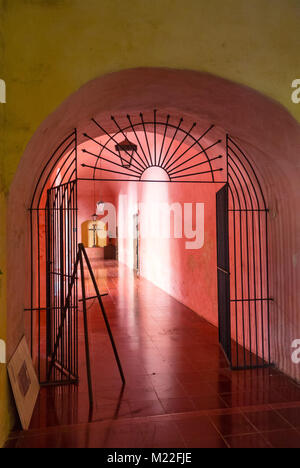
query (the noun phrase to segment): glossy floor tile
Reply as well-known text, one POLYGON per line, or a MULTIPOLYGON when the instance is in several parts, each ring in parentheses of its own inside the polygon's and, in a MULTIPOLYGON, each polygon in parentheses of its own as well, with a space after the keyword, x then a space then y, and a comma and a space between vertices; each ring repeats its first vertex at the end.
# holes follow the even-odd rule
MULTIPOLYGON (((126 267, 111 261, 94 263, 94 267, 101 293, 107 292, 104 302, 126 378, 126 386, 123 388, 103 319, 95 301, 91 301, 88 309, 89 331, 94 399, 94 408, 90 408, 88 394, 85 361, 82 311, 80 315, 79 357, 80 381, 79 386, 49 388, 42 388, 35 410, 29 432, 21 432, 17 427, 10 437, 6 447, 139 447, 191 448, 195 447, 230 448, 260 448, 300 446, 300 388, 284 375, 274 369, 231 372, 218 343, 218 330, 189 309, 144 279, 139 278, 126 267)), ((87 276, 87 295, 95 295, 93 290, 87 276)))

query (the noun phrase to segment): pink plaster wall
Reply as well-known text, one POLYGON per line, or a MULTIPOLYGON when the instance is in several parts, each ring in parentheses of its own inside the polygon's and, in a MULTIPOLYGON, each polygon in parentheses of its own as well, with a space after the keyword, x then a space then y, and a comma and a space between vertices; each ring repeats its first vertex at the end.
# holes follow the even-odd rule
MULTIPOLYGON (((157 234, 148 232, 146 236, 140 234, 140 275, 153 283, 212 323, 217 325, 218 319, 217 303, 216 236, 216 214, 215 195, 218 185, 204 184, 181 184, 159 183, 134 184, 128 183, 126 189, 123 185, 123 194, 128 193, 128 204, 119 208, 119 232, 128 232, 133 235, 127 239, 119 239, 119 259, 133 269, 133 254, 134 243, 133 238, 134 228, 133 217, 137 210, 133 207, 138 203, 150 203, 165 202, 169 204, 178 203, 184 208, 184 203, 193 203, 195 217, 195 203, 204 203, 205 211, 205 222, 204 226, 205 238, 204 245, 201 249, 193 250, 186 250, 187 237, 177 240, 171 227, 171 239, 158 238, 157 234), (131 213, 128 217, 127 212, 131 213)), ((140 233, 143 232, 145 223, 153 218, 150 206, 146 206, 144 213, 140 218, 139 227, 140 233)), ((152 227, 156 230, 157 223, 153 222, 152 227)))

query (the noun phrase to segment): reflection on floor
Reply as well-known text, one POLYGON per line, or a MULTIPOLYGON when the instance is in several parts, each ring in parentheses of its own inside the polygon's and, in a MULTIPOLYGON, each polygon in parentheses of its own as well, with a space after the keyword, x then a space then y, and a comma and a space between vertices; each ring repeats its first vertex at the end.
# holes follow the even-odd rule
MULTIPOLYGON (((92 415, 89 410, 82 330, 80 336, 81 359, 80 363, 81 381, 79 387, 42 389, 29 432, 13 432, 6 447, 87 447, 130 448, 257 447, 300 447, 300 388, 279 372, 270 370, 231 372, 218 345, 218 330, 143 278, 138 280, 128 268, 111 261, 94 264, 101 292, 109 292, 109 296, 104 298, 105 304, 127 379, 127 385, 123 391, 109 341, 96 303, 90 304, 89 317, 93 380, 96 404, 92 415)), ((91 285, 88 295, 94 295, 91 285)))

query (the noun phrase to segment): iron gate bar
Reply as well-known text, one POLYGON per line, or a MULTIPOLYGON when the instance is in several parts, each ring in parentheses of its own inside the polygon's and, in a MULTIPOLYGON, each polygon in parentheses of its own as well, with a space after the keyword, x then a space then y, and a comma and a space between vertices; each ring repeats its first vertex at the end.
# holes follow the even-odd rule
POLYGON ((227 211, 234 212, 232 211, 236 212, 240 211, 241 212, 267 212, 268 214, 269 210, 270 209, 252 209, 254 210, 250 209, 230 209, 227 211))
MULTIPOLYGON (((97 299, 99 297, 97 296, 93 296, 91 297, 85 298, 86 301, 91 300, 97 299)), ((100 294, 101 297, 106 297, 108 296, 107 292, 106 294, 100 294)), ((82 299, 80 300, 79 301, 79 302, 83 302, 83 299, 82 299)))
POLYGON ((219 340, 229 364, 232 360, 231 343, 231 321, 230 298, 230 274, 229 235, 228 222, 229 224, 228 211, 228 184, 225 184, 216 194, 216 218, 217 240, 217 270, 218 292, 218 304, 219 326, 219 340))
MULTIPOLYGON (((52 247, 48 252, 47 266, 49 279, 47 289, 48 304, 47 335, 47 355, 52 356, 56 344, 55 339, 60 326, 63 315, 62 308, 68 293, 65 278, 71 277, 74 254, 73 244, 74 242, 74 231, 76 231, 77 221, 76 210, 68 209, 75 204, 76 197, 75 197, 77 182, 73 181, 68 184, 53 188, 48 191, 48 200, 52 199, 53 207, 59 207, 55 210, 52 210, 50 220, 53 218, 53 222, 49 223, 50 228, 48 231, 52 247), (54 271, 49 268, 50 265, 57 265, 59 271, 54 271), (55 250, 55 243, 57 239, 59 243, 59 249, 55 250), (51 306, 52 296, 55 303, 51 306), (51 311, 55 312, 52 317, 51 311), (54 292, 59 292, 59 295, 54 292)), ((56 370, 60 371, 64 368, 64 375, 69 375, 72 382, 73 383, 78 371, 78 360, 75 354, 77 337, 76 318, 78 309, 77 302, 77 296, 72 293, 67 311, 68 317, 68 326, 67 331, 63 330, 63 339, 59 339, 59 351, 56 355, 59 362, 54 366, 56 370)), ((55 371, 54 379, 59 381, 55 371)), ((52 377, 47 370, 47 378, 52 377)), ((76 275, 75 282, 79 279, 76 275)), ((47 359, 47 369, 49 368, 47 359)))
MULTIPOLYGON (((84 148, 81 152, 89 154, 95 157, 100 160, 102 159, 103 160, 112 164, 118 165, 119 167, 123 168, 123 166, 112 161, 106 159, 101 156, 102 152, 102 150, 99 156, 85 149, 84 148)), ((85 133, 83 135, 93 141, 99 146, 115 156, 115 157, 119 159, 119 155, 110 149, 106 147, 96 140, 92 138, 85 133)), ((142 174, 144 169, 142 165, 132 157, 132 158, 140 167, 140 168, 132 164, 130 165, 137 169, 139 174, 142 174)), ((129 161, 127 161, 123 156, 124 161, 129 164, 129 161)), ((95 169, 99 169, 96 166, 95 169)), ((137 172, 135 171, 131 170, 133 171, 131 172, 137 172)), ((127 168, 130 170, 132 169, 127 168)))
MULTIPOLYGON (((100 144, 103 150, 106 149, 110 152, 112 151, 107 147, 110 141, 114 141, 116 143, 115 137, 119 134, 125 135, 124 134, 125 131, 133 130, 138 143, 142 151, 149 168, 150 167, 161 167, 165 169, 164 164, 169 151, 168 149, 162 163, 160 157, 159 164, 160 165, 154 164, 151 158, 150 163, 147 156, 139 139, 134 127, 137 126, 143 126, 146 142, 148 141, 147 148, 149 144, 146 128, 146 125, 154 125, 154 122, 144 122, 142 114, 140 114, 141 118, 141 124, 140 122, 133 124, 131 120, 129 115, 127 115, 128 120, 131 125, 122 129, 118 132, 113 135, 110 135, 93 117, 92 121, 108 136, 108 139, 104 145, 100 144)), ((199 139, 195 139, 190 132, 188 135, 194 142, 178 159, 182 158, 184 154, 188 152, 191 148, 197 144, 201 147, 201 151, 205 156, 210 165, 210 169, 213 170, 207 154, 206 149, 201 146, 200 141, 206 134, 214 128, 214 125, 211 125, 201 136, 199 139)), ((167 117, 167 122, 162 122, 160 121, 156 122, 155 128, 158 126, 165 126, 165 134, 166 132, 166 126, 167 124, 169 129, 174 129, 175 133, 173 136, 175 138, 179 130, 187 135, 187 131, 182 128, 181 129, 179 123, 176 128, 176 126, 169 123, 169 119, 167 117)), ((215 181, 214 176, 214 172, 211 173, 212 181, 215 181)), ((118 128, 121 128, 117 122, 115 118, 113 118, 118 128)), ((90 137, 90 139, 99 145, 98 141, 90 137)), ((94 168, 94 172, 97 169, 97 161, 94 168)), ((145 163, 139 154, 140 159, 145 165, 145 163)), ((102 151, 98 157, 99 162, 102 152, 102 151)), ((124 179, 119 179, 120 181, 124 181, 124 179)), ((84 136, 88 137, 85 132, 84 136)), ((95 173, 93 179, 95 181, 95 173)), ((101 179, 105 181, 109 179, 101 179)), ((219 140, 215 145, 221 141, 219 140)), ((162 152, 163 147, 162 145, 161 152, 162 152)), ((174 164, 172 163, 170 167, 174 164)), ((164 139, 163 144, 164 146, 164 139)), ((150 155, 151 157, 151 150, 150 155)))
MULTIPOLYGON (((100 129, 102 131, 111 139, 112 139, 117 146, 118 142, 118 141, 108 133, 95 119, 92 119, 92 120, 100 129)), ((128 149, 124 148, 124 151, 131 159, 131 154, 126 150, 128 149)), ((136 158, 132 158, 135 162, 138 162, 134 159, 136 158)), ((112 152, 111 149, 110 152, 112 152)), ((107 147, 106 149, 108 149, 107 147)))
MULTIPOLYGON (((50 175, 60 160, 64 155, 66 150, 68 150, 69 149, 71 145, 75 143, 75 139, 73 139, 68 145, 67 147, 62 154, 59 155, 57 159, 52 166, 50 170, 50 175)), ((49 175, 48 178, 45 180, 40 192, 40 195, 38 201, 38 208, 40 205, 42 196, 46 187, 47 183, 49 179, 49 175)), ((62 183, 60 186, 67 185, 62 183)))
MULTIPOLYGON (((186 154, 197 144, 200 146, 201 150, 198 155, 203 154, 205 154, 206 158, 209 163, 209 159, 207 154, 206 151, 212 147, 222 142, 219 140, 206 149, 202 147, 202 146, 200 143, 201 139, 203 139, 206 134, 214 128, 214 125, 212 125, 208 130, 201 135, 201 137, 196 140, 193 138, 195 140, 193 144, 186 150, 182 153, 180 157, 175 160, 169 167, 168 170, 174 164, 177 162, 186 154)), ((210 163, 210 167, 212 170, 212 167, 210 163)), ((189 134, 189 137, 191 137, 191 134, 189 134)))
MULTIPOLYGON (((40 259, 39 254, 40 250, 39 225, 40 221, 39 218, 41 198, 49 177, 57 163, 75 141, 74 136, 76 133, 76 128, 71 134, 66 137, 54 151, 42 171, 35 187, 29 211, 30 211, 30 250, 31 274, 30 278, 31 286, 30 298, 31 304, 31 309, 33 309, 33 260, 34 262, 33 253, 33 228, 34 222, 33 217, 33 213, 35 210, 37 214, 35 222, 37 226, 38 248, 37 269, 38 267, 38 309, 41 306, 40 301, 41 290, 40 285, 40 259), (51 166, 50 173, 46 176, 46 171, 51 166), (37 196, 38 196, 37 203, 37 210, 34 206, 37 196), (63 148, 68 141, 71 140, 65 148, 63 148), (46 177, 44 182, 42 184, 43 177, 46 177), (54 164, 50 165, 54 159, 54 164), (40 189, 39 196, 38 195, 38 190, 40 189)), ((41 352, 40 346, 41 340, 40 334, 41 326, 41 322, 40 311, 38 314, 38 374, 40 380, 41 368, 40 354, 41 352)), ((31 342, 30 344, 31 354, 33 357, 33 338, 34 334, 33 321, 33 314, 31 314, 30 323, 30 329, 31 342)))
POLYGON ((34 211, 32 212, 39 211, 37 212, 50 211, 50 212, 53 211, 76 211, 77 213, 78 209, 79 208, 72 208, 68 209, 64 208, 49 208, 49 210, 46 208, 39 208, 35 209, 28 209, 28 211, 34 211))
POLYGON ((82 294, 83 310, 86 360, 90 407, 93 407, 93 392, 89 346, 88 324, 86 303, 90 298, 86 297, 85 279, 84 270, 83 259, 85 259, 97 296, 100 307, 106 326, 112 346, 124 388, 126 382, 116 346, 114 340, 107 315, 102 301, 102 297, 108 294, 100 294, 98 286, 88 257, 83 244, 79 244, 74 268, 72 278, 69 284, 68 294, 64 306, 60 324, 49 368, 48 381, 50 381, 50 378, 53 368, 58 368, 60 372, 66 374, 69 378, 72 377, 72 383, 77 382, 78 378, 74 375, 72 376, 57 360, 57 354, 60 342, 62 342, 67 313, 73 290, 76 284, 76 276, 79 265, 80 266, 82 294))
POLYGON ((214 169, 207 171, 200 172, 198 173, 186 174, 182 176, 175 176, 177 177, 170 176, 171 181, 175 179, 179 179, 183 177, 187 177, 199 175, 210 173, 213 174, 215 172, 219 172, 223 171, 223 168, 218 168, 220 169, 214 169))
MULTIPOLYGON (((129 115, 127 115, 127 118, 130 124, 130 126, 133 131, 135 135, 136 140, 138 141, 139 145, 142 150, 143 154, 148 165, 149 166, 151 165, 144 151, 143 145, 141 144, 138 136, 136 132, 135 127, 132 123, 131 119, 129 115)), ((146 164, 145 166, 145 170, 147 168, 146 164)), ((109 141, 110 140, 108 140, 107 145, 109 141)), ((143 161, 141 157, 140 159, 143 161)), ((167 121, 168 123, 168 118, 167 121)), ((122 132, 123 134, 123 129, 122 132)))
POLYGON ((183 119, 182 117, 179 121, 178 125, 179 126, 175 127, 175 131, 170 142, 167 150, 161 165, 164 169, 166 165, 165 164, 167 158, 170 150, 180 128, 183 121, 183 119))
POLYGON ((209 161, 204 161, 197 164, 191 166, 187 168, 177 171, 174 170, 186 163, 182 163, 169 173, 172 174, 170 175, 177 174, 183 172, 184 172, 198 166, 206 164, 210 161, 212 161, 223 158, 222 154, 221 156, 220 154, 219 156, 212 158, 211 157, 209 161))
MULTIPOLYGON (((165 142, 168 126, 169 121, 170 117, 170 115, 167 115, 167 121, 166 121, 164 133, 162 143, 159 157, 158 166, 160 166, 165 142)), ((136 135, 135 128, 134 130, 134 131, 136 135)), ((140 146, 141 148, 141 145, 140 146)))
MULTIPOLYGON (((109 160, 103 157, 104 156, 99 156, 87 150, 83 149, 82 152, 89 154, 101 160, 117 166, 121 168, 125 167, 115 162, 109 160)), ((144 173, 142 171, 133 164, 130 165, 139 170, 136 170, 128 168, 126 169, 136 174, 139 174, 140 176, 144 173)), ((89 166, 85 165, 82 167, 89 167, 94 168, 93 166, 89 166)), ((96 170, 100 170, 101 169, 97 167, 96 170)), ((124 158, 125 162, 128 162, 125 160, 124 158)))
MULTIPOLYGON (((246 365, 246 352, 245 331, 245 316, 244 303, 242 303, 242 325, 243 343, 244 365, 246 365)), ((240 241, 239 239, 240 245, 240 259, 244 258, 243 257, 243 245, 242 232, 243 234, 242 227, 242 223, 241 212, 239 212, 239 227, 240 241)), ((242 297, 244 297, 244 278, 243 265, 242 261, 240 261, 241 265, 240 266, 241 290, 242 297)), ((229 180, 231 181, 237 195, 237 199, 240 207, 241 207, 240 197, 239 197, 237 189, 235 184, 231 176, 229 174, 229 180)))
POLYGON ((145 123, 143 118, 143 114, 141 113, 140 112, 140 117, 141 119, 144 132, 145 138, 147 144, 148 152, 149 150, 149 155, 151 163, 152 166, 153 164, 152 156, 150 148, 147 134, 145 126, 145 123))
MULTIPOLYGON (((202 149, 202 150, 183 162, 178 165, 170 171, 172 172, 178 168, 191 161, 197 157, 202 154, 206 155, 207 151, 214 147, 222 142, 222 140, 219 140, 205 148, 202 149)), ((166 171, 169 171, 171 167, 183 157, 191 148, 190 146, 190 148, 180 155, 180 157, 172 163, 169 167, 165 166, 166 171)), ((209 159, 207 155, 207 160, 203 161, 202 164, 207 163, 214 160, 220 158, 218 157, 212 159, 209 159)))
POLYGON ((81 248, 79 247, 80 266, 81 278, 82 297, 83 307, 84 333, 85 331, 85 343, 86 357, 87 375, 89 395, 90 406, 93 406, 94 403, 93 394, 92 380, 91 371, 90 354, 89 349, 89 341, 88 322, 87 317, 86 296, 85 279, 84 272, 84 268, 81 248))
MULTIPOLYGON (((42 308, 24 309, 24 312, 40 311, 43 312, 41 311, 46 311, 50 308, 44 307, 40 307, 42 308)), ((61 307, 52 307, 49 309, 54 310, 56 309, 61 310, 61 307)), ((76 306, 72 306, 73 307, 72 308, 76 309, 76 306)), ((70 307, 68 308, 71 308, 71 305, 70 307)))
MULTIPOLYGON (((63 169, 69 160, 72 156, 75 151, 75 147, 71 152, 68 158, 66 159, 65 160, 59 169, 55 178, 52 184, 52 188, 56 186, 56 182, 59 177, 61 174, 63 169)), ((71 161, 71 163, 68 168, 66 172, 62 178, 63 181, 64 179, 66 174, 69 170, 71 166, 73 163, 73 161, 71 161)))
POLYGON ((68 287, 68 294, 66 298, 65 304, 63 305, 60 324, 58 328, 58 332, 56 338, 52 355, 50 365, 48 372, 48 380, 50 380, 51 375, 53 366, 55 361, 57 357, 58 348, 61 340, 64 329, 67 311, 69 307, 71 299, 72 292, 76 279, 76 274, 77 272, 80 259, 80 255, 78 253, 75 264, 71 281, 68 287))
MULTIPOLYGON (((170 167, 177 162, 178 158, 173 162, 171 164, 171 162, 173 158, 188 136, 195 127, 196 125, 194 122, 193 124, 188 132, 189 133, 186 133, 183 139, 177 147, 173 152, 166 162, 164 161, 163 166, 167 171, 167 169, 170 164, 170 167)), ((176 133, 175 133, 170 143, 167 154, 168 154, 176 137, 176 133)), ((181 124, 183 121, 183 119, 181 119, 181 124)), ((179 160, 181 157, 180 155, 179 160)))
POLYGON ((154 161, 156 166, 157 161, 157 157, 156 142, 156 122, 157 114, 157 110, 154 110, 154 161))
MULTIPOLYGON (((110 163, 114 163, 110 160, 106 160, 108 159, 103 158, 102 154, 104 149, 115 156, 115 157, 119 159, 120 158, 118 154, 108 148, 107 147, 96 140, 90 137, 86 134, 83 135, 87 137, 91 140, 98 144, 102 149, 102 150, 99 155, 96 154, 89 151, 85 149, 82 150, 83 153, 87 153, 95 157, 99 160, 101 160, 101 159, 110 163)), ((138 167, 131 163, 131 166, 135 167, 139 173, 143 173, 144 169, 142 165, 138 162, 137 163, 141 167, 138 167)), ((119 166, 123 169, 123 166, 119 164, 115 163, 114 164, 119 166)), ((127 163, 129 163, 129 161, 127 161, 123 156, 123 160, 127 163)), ((95 165, 95 169, 99 169, 96 167, 95 165)))
POLYGON ((85 164, 81 164, 82 167, 87 167, 92 169, 99 170, 116 174, 118 174, 130 177, 134 177, 140 180, 139 176, 134 175, 122 172, 110 170, 102 168, 95 168, 92 166, 87 165, 85 164))
POLYGON ((218 266, 217 265, 217 269, 224 273, 228 275, 230 275, 230 272, 226 270, 225 270, 222 268, 218 266))
POLYGON ((217 183, 220 184, 224 184, 228 182, 224 181, 220 181, 216 182, 211 181, 191 180, 172 180, 166 181, 168 180, 142 180, 120 179, 93 179, 81 177, 76 180, 80 181, 84 181, 105 182, 118 182, 149 183, 170 183, 174 184, 176 183, 181 184, 186 183, 191 184, 195 183, 196 184, 213 184, 217 183))
MULTIPOLYGON (((233 224, 234 246, 234 281, 235 301, 237 298, 237 276, 236 265, 237 261, 236 248, 236 219, 235 214, 233 220, 234 226, 233 224)), ((238 314, 237 301, 235 304, 235 320, 236 328, 235 326, 236 338, 236 353, 237 367, 239 364, 239 359, 238 346, 239 348, 238 339, 238 314)), ((229 179, 228 172, 227 170, 227 175, 229 192, 231 196, 233 203, 234 209, 235 207, 235 201, 231 187, 229 183, 229 179)), ((227 154, 227 168, 228 166, 228 152, 227 154)), ((231 365, 232 367, 232 363, 231 361, 231 365)))
POLYGON ((106 313, 98 286, 87 254, 83 244, 79 244, 80 251, 84 258, 86 262, 92 281, 98 300, 100 307, 106 326, 110 339, 114 353, 115 357, 123 384, 126 384, 125 378, 120 360, 118 353, 113 336, 108 319, 106 313))
MULTIPOLYGON (((262 358, 265 363, 265 345, 264 341, 265 329, 265 325, 268 339, 268 365, 271 365, 270 340, 269 308, 269 304, 272 299, 269 296, 268 256, 268 232, 267 227, 268 221, 267 216, 269 211, 266 206, 265 200, 260 183, 254 170, 249 160, 235 142, 228 136, 227 139, 228 142, 227 147, 228 158, 233 162, 243 180, 247 190, 251 205, 251 209, 247 209, 247 203, 245 200, 245 209, 240 208, 239 210, 234 206, 234 211, 240 212, 240 216, 244 211, 248 220, 248 213, 252 212, 252 240, 253 258, 252 262, 255 267, 253 270, 254 282, 255 310, 256 304, 260 302, 261 314, 262 358), (259 258, 260 290, 263 291, 262 280, 263 282, 262 262, 264 262, 266 269, 266 277, 265 282, 267 290, 267 298, 260 296, 256 297, 256 260, 255 247, 256 245, 254 229, 255 223, 255 211, 258 216, 258 228, 259 258), (248 178, 251 185, 258 208, 254 208, 252 201, 253 198, 251 194, 247 183, 245 177, 240 168, 229 154, 230 149, 243 169, 245 174, 248 178), (262 239, 264 235, 262 229, 260 213, 265 212, 265 244, 264 249, 266 257, 263 259, 262 254, 262 239), (264 209, 260 209, 260 203, 256 186, 254 185, 254 181, 256 181, 259 192, 261 196, 264 209), (263 302, 267 303, 267 324, 264 323, 264 307, 263 302), (234 145, 237 149, 236 151, 229 145, 229 142, 234 145), (252 176, 246 166, 246 162, 249 165, 252 176), (236 153, 240 152, 244 160, 236 153)), ((234 174, 241 187, 241 191, 244 197, 243 189, 241 185, 241 179, 231 165, 234 174)), ((237 188, 235 186, 236 195, 239 200, 239 197, 237 188)), ((256 354, 256 363, 258 363, 258 351, 256 354)), ((242 302, 250 302, 251 299, 246 299, 242 302)), ((257 327, 255 324, 255 331, 257 334, 257 327)), ((232 198, 234 203, 234 196, 232 192, 232 198)), ((232 178, 233 186, 235 183, 232 178)), ((250 360, 252 359, 252 355, 250 355, 250 360)))
MULTIPOLYGON (((250 294, 250 275, 249 252, 249 231, 248 216, 248 212, 246 212, 246 248, 247 254, 246 258, 247 272, 246 276, 247 278, 247 290, 249 296, 250 294)), ((248 309, 249 331, 250 361, 250 365, 252 365, 252 337, 251 314, 251 308, 249 300, 248 302, 248 309)), ((237 166, 235 161, 231 160, 237 168, 248 190, 251 207, 252 210, 253 204, 250 192, 244 176, 237 166)), ((255 321, 256 343, 256 358, 258 354, 257 322, 256 301, 255 303, 255 321)), ((241 180, 237 177, 241 191, 243 195, 244 202, 246 208, 247 204, 246 197, 242 185, 241 180)), ((235 174, 235 170, 232 166, 229 162, 229 167, 235 174)), ((255 264, 253 270, 255 275, 255 264)), ((256 283, 254 278, 254 284, 256 288, 256 283)), ((253 258, 255 259, 255 254, 253 258)))
MULTIPOLYGON (((265 199, 260 182, 249 160, 245 154, 233 140, 229 137, 228 139, 232 144, 236 146, 237 150, 240 151, 243 156, 250 166, 253 172, 260 190, 260 192, 263 202, 266 213, 265 216, 266 242, 265 250, 266 252, 266 272, 267 278, 266 283, 267 291, 267 295, 269 298, 269 264, 268 241, 268 219, 267 215, 269 211, 267 208, 265 199)), ((267 309, 267 315, 268 327, 267 331, 268 335, 268 348, 269 362, 271 365, 270 335, 270 328, 269 319, 270 313, 269 304, 268 302, 267 309)), ((254 187, 251 177, 250 181, 253 187, 254 187)), ((235 154, 234 150, 230 147, 231 151, 235 154)), ((255 190, 255 194, 257 198, 257 195, 255 190)), ((259 217, 259 224, 260 222, 260 215, 259 217)))
MULTIPOLYGON (((33 206, 38 189, 43 176, 45 173, 48 167, 52 161, 56 154, 68 140, 69 138, 74 136, 76 132, 76 128, 74 131, 65 138, 55 150, 54 152, 43 169, 43 170, 40 175, 35 188, 33 195, 30 209, 33 209, 33 206)), ((55 163, 54 168, 58 161, 61 157, 61 155, 60 155, 55 163)), ((45 187, 45 185, 43 185, 41 192, 42 195, 42 193, 45 187)), ((41 199, 41 195, 40 194, 39 201, 39 203, 41 199)), ((75 137, 74 139, 70 144, 75 141, 75 137)), ((62 154, 64 154, 65 150, 64 150, 62 154)), ((52 173, 52 170, 50 170, 50 173, 52 173)), ((48 180, 49 179, 49 175, 47 179, 48 180)), ((52 168, 53 170, 53 165, 52 168)))
MULTIPOLYGON (((114 117, 112 116, 111 118, 119 130, 122 134, 125 140, 128 138, 121 128, 114 117)), ((129 154, 130 153, 126 151, 126 152, 130 157, 131 158, 139 165, 141 169, 143 169, 143 165, 136 160, 135 159, 134 157, 129 154)), ((134 147, 134 152, 139 158, 142 162, 143 162, 140 156, 135 148, 134 147)), ((123 159, 127 162, 129 162, 125 160, 126 159, 123 159)), ((118 154, 117 157, 119 157, 118 154)))
POLYGON ((247 301, 274 301, 274 299, 270 298, 256 298, 252 299, 231 299, 232 302, 238 301, 237 302, 245 301, 249 302, 247 301))

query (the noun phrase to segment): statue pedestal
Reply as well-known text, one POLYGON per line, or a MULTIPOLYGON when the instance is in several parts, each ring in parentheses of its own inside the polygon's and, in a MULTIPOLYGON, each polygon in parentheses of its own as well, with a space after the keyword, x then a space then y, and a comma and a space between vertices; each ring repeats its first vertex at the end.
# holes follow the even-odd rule
POLYGON ((103 260, 104 258, 104 248, 100 247, 97 247, 93 248, 86 248, 86 251, 88 256, 91 261, 99 260, 103 260))
POLYGON ((107 245, 109 246, 104 247, 104 259, 111 260, 116 260, 117 256, 116 246, 112 244, 107 245))

